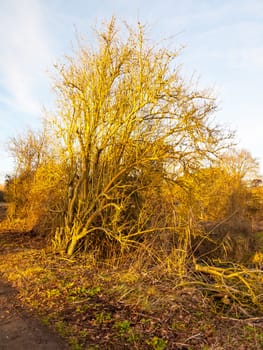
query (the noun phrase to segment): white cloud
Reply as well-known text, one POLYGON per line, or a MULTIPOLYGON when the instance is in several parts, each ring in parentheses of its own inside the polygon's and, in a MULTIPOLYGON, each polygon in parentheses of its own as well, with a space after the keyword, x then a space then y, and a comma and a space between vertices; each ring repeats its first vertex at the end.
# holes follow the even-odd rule
POLYGON ((0 33, 1 43, 0 66, 0 157, 1 161, 0 174, 0 183, 4 181, 4 174, 12 172, 13 162, 6 152, 6 145, 10 136, 25 129, 25 127, 30 125, 33 127, 39 125, 39 118, 41 115, 42 104, 48 92, 48 79, 45 72, 50 66, 52 57, 50 37, 46 27, 46 13, 41 0, 0 0, 0 33))
POLYGON ((30 0, 22 0, 18 1, 12 0, 2 0, 0 6, 0 25, 1 45, 0 68, 1 87, 0 90, 0 100, 12 103, 12 108, 32 114, 39 114, 40 106, 38 93, 39 81, 42 76, 51 57, 51 53, 49 47, 49 39, 44 28, 43 21, 43 12, 38 1, 30 0))

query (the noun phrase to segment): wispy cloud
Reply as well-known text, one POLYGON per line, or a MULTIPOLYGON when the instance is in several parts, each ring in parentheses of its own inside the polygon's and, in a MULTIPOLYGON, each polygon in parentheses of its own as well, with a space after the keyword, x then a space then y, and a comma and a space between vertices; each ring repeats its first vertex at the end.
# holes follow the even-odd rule
POLYGON ((0 65, 0 157, 1 161, 0 178, 0 184, 4 179, 4 174, 12 172, 13 162, 6 152, 9 137, 18 132, 22 132, 27 125, 38 126, 43 100, 43 94, 47 94, 47 85, 48 83, 45 72, 52 58, 52 53, 50 47, 50 37, 47 32, 45 20, 45 10, 42 6, 43 2, 40 0, 0 0, 0 32, 1 42, 0 65))
POLYGON ((39 2, 32 0, 2 0, 0 6, 0 22, 1 44, 0 67, 0 78, 1 82, 0 99, 2 103, 4 102, 10 104, 13 109, 32 114, 39 113, 40 101, 37 95, 39 79, 46 69, 46 63, 50 60, 51 56, 49 45, 49 40, 43 24, 43 12, 39 2))

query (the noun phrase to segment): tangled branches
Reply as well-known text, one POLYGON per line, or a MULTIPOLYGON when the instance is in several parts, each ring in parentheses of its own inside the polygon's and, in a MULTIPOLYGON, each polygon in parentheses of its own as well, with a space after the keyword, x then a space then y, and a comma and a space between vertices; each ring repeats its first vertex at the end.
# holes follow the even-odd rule
POLYGON ((249 316, 249 310, 252 310, 257 313, 263 313, 263 272, 259 269, 251 269, 243 265, 232 263, 227 264, 225 263, 220 266, 213 266, 197 264, 195 266, 195 270, 199 275, 199 281, 208 294, 213 295, 215 300, 219 302, 218 305, 225 308, 229 307, 230 312, 247 316, 249 316))

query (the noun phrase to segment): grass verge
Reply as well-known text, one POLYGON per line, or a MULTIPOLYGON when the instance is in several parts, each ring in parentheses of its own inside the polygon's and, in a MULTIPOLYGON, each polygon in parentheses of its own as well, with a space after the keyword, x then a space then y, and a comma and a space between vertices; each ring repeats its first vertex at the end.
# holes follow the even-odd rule
MULTIPOLYGON (((260 309, 256 310, 251 302, 251 315, 248 306, 251 301, 244 298, 244 302, 237 303, 232 297, 234 285, 229 284, 231 271, 218 276, 207 267, 199 268, 198 273, 206 275, 206 279, 196 278, 194 282, 190 272, 188 278, 181 278, 169 261, 169 269, 167 264, 157 266, 143 265, 142 261, 130 263, 130 259, 114 265, 109 263, 97 264, 92 254, 76 259, 67 259, 45 247, 41 239, 23 233, 1 233, 0 240, 0 274, 18 290, 18 297, 23 306, 39 316, 45 324, 54 329, 67 341, 73 350, 82 349, 198 349, 202 350, 215 349, 263 349, 263 320, 260 309)), ((232 276, 235 285, 243 281, 240 277, 232 276)))

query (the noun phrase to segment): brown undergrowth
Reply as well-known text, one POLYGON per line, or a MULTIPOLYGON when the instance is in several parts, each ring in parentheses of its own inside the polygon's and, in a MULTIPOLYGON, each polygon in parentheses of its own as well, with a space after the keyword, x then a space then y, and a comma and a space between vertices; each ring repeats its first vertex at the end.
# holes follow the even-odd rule
POLYGON ((142 263, 138 256, 132 262, 131 257, 126 260, 97 264, 92 254, 76 259, 67 259, 45 247, 45 242, 29 233, 25 234, 11 232, 0 234, 0 273, 17 289, 21 303, 38 315, 42 320, 66 339, 73 349, 143 349, 263 349, 263 324, 262 311, 254 305, 247 295, 247 286, 242 286, 242 299, 235 300, 234 286, 229 282, 233 276, 236 289, 243 278, 230 275, 230 269, 223 276, 213 273, 221 273, 217 268, 211 272, 211 268, 200 265, 194 275, 188 270, 188 278, 183 278, 168 264, 158 265, 142 263), (201 273, 207 277, 201 279, 201 273))

